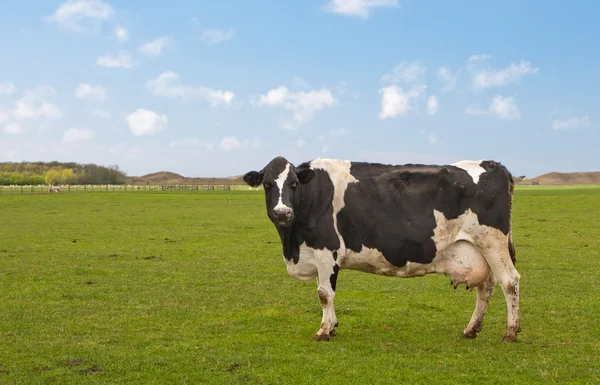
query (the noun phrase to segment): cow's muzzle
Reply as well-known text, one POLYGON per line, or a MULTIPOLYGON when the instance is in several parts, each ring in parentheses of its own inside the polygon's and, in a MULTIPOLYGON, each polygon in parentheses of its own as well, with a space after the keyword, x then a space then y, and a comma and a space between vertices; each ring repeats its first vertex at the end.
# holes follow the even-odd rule
POLYGON ((285 208, 275 208, 273 211, 274 217, 276 224, 277 224, 284 227, 289 225, 291 222, 293 215, 293 211, 292 209, 288 207, 283 207, 285 208))

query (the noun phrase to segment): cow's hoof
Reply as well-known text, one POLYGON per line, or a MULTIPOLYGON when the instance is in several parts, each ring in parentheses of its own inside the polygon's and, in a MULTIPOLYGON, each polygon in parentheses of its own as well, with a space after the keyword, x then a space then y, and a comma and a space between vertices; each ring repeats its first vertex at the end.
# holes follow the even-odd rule
POLYGON ((330 336, 332 337, 337 335, 337 331, 334 329, 332 329, 329 333, 330 336))
POLYGON ((517 335, 515 334, 508 334, 508 333, 504 335, 502 339, 502 342, 516 342, 517 340, 517 335))
POLYGON ((474 329, 471 330, 463 332, 462 337, 468 339, 473 339, 477 337, 477 331, 474 329))
POLYGON ((318 334, 313 337, 313 341, 329 341, 330 339, 330 338, 329 334, 321 335, 318 334))

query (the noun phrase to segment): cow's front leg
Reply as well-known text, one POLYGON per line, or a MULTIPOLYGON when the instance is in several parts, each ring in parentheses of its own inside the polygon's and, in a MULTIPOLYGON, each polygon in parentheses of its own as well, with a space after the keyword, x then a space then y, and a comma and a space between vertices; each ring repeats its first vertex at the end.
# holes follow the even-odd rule
POLYGON ((338 323, 334 308, 334 301, 336 285, 339 268, 337 262, 332 259, 327 263, 322 263, 318 268, 318 275, 317 279, 318 285, 317 294, 322 307, 323 314, 319 330, 313 339, 316 341, 329 341, 330 336, 335 336, 338 323))

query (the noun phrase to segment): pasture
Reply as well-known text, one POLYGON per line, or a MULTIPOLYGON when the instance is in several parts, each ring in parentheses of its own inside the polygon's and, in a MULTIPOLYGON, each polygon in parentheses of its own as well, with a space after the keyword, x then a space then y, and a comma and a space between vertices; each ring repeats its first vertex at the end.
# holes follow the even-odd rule
POLYGON ((314 281, 302 282, 288 276, 281 255, 279 239, 265 212, 262 191, 222 191, 6 195, 0 196, 0 384, 70 384, 119 383, 169 384, 232 383, 265 384, 407 383, 414 384, 600 383, 600 188, 517 188, 513 206, 514 237, 521 280, 522 331, 516 344, 501 344, 506 321, 506 306, 499 285, 495 289, 481 334, 474 341, 460 338, 474 308, 476 293, 450 287, 448 277, 434 275, 409 279, 390 278, 344 270, 340 272, 335 306, 340 323, 337 336, 330 342, 312 342, 322 316, 314 281))

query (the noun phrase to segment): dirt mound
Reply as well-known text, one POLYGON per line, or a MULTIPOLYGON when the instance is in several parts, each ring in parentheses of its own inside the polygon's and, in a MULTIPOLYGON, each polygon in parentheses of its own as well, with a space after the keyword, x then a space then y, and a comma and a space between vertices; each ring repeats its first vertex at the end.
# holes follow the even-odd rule
POLYGON ((244 184, 242 176, 238 176, 221 178, 212 178, 208 177, 204 178, 197 178, 185 177, 179 174, 171 172, 162 171, 137 177, 135 176, 127 178, 127 183, 132 184, 177 184, 220 185, 231 185, 244 184))
POLYGON ((566 173, 552 172, 550 173, 544 174, 534 178, 525 179, 520 183, 525 184, 532 184, 536 183, 542 185, 572 185, 595 184, 600 184, 600 172, 580 172, 566 173))
POLYGON ((186 178, 179 174, 165 171, 160 171, 162 172, 157 172, 138 177, 132 177, 128 178, 128 183, 137 184, 144 184, 148 183, 153 184, 183 184, 186 178))

